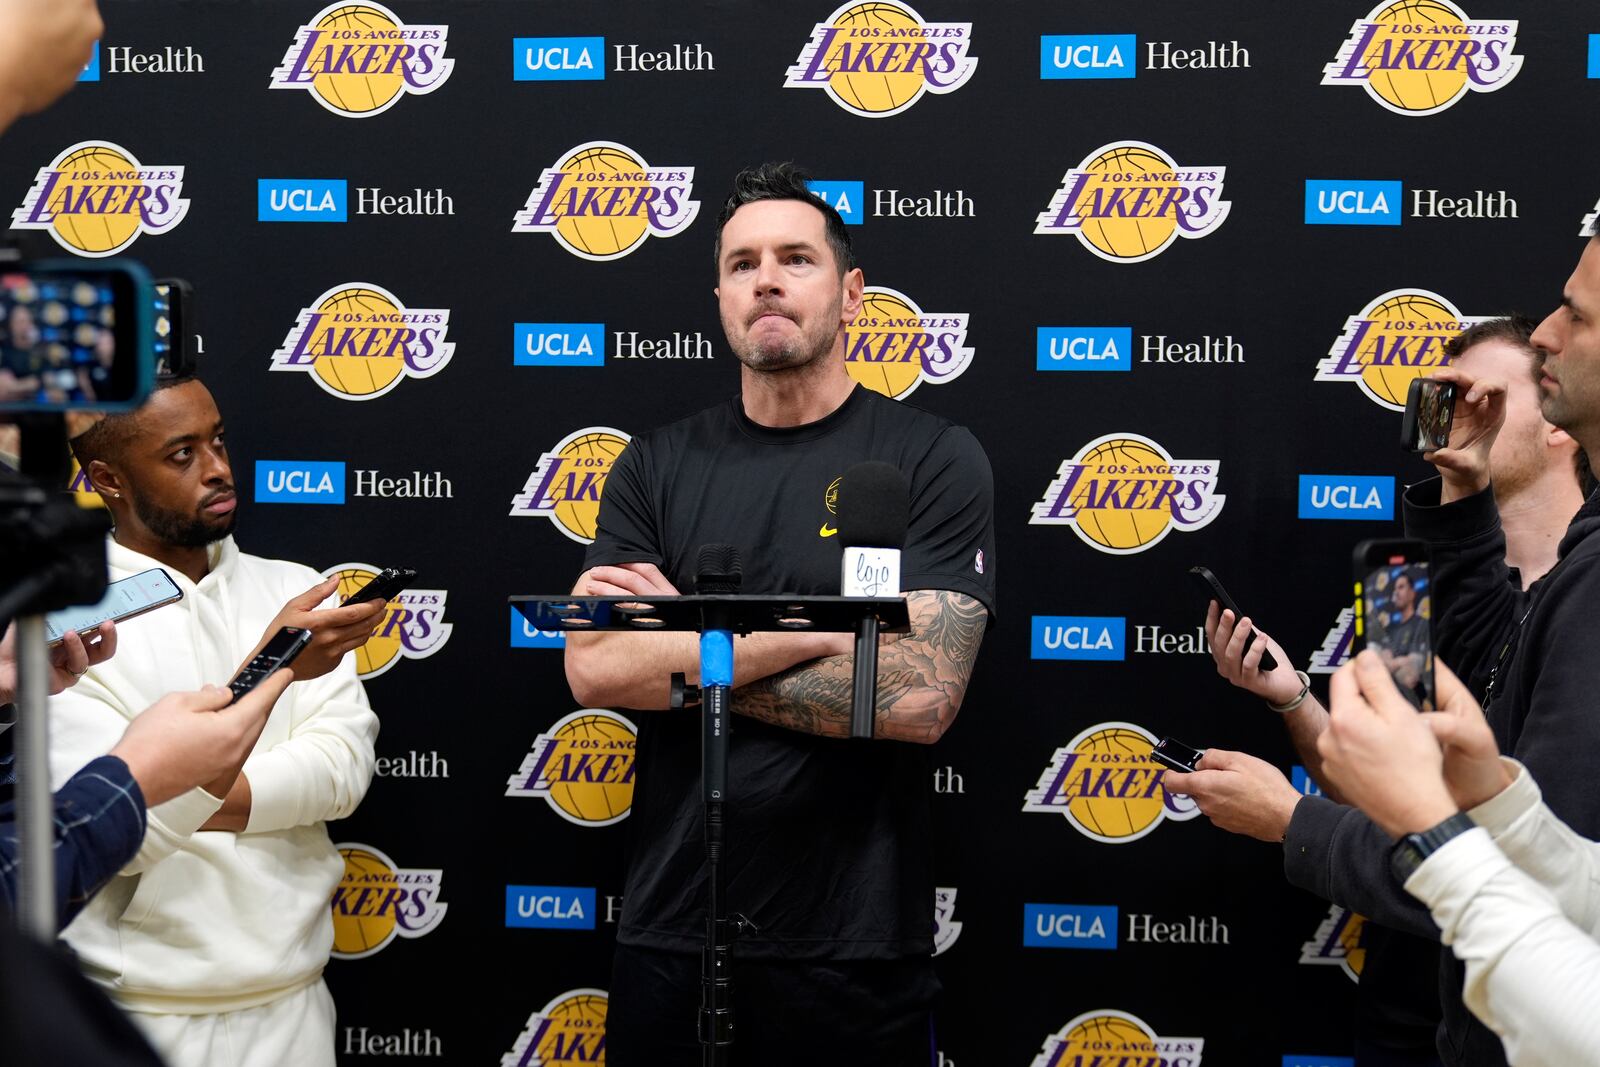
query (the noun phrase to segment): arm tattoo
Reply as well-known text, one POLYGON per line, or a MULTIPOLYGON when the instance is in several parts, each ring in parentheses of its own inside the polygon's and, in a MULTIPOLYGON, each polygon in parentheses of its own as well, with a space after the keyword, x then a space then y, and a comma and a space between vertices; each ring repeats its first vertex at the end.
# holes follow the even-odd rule
MULTIPOLYGON (((946 590, 920 590, 907 594, 911 633, 886 637, 879 650, 876 734, 881 738, 930 743, 939 739, 959 710, 986 627, 987 611, 981 603, 968 595, 946 590)), ((805 663, 742 687, 733 693, 734 711, 797 731, 833 737, 848 737, 852 694, 853 656, 836 656, 805 663)))

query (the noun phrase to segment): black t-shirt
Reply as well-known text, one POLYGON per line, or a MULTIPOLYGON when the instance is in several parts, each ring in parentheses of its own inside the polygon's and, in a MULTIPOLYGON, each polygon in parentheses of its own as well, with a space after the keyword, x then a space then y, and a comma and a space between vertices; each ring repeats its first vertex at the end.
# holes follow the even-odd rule
MULTIPOLYGON (((739 397, 634 439, 608 473, 595 538, 584 568, 627 562, 654 562, 680 590, 690 591, 700 546, 727 542, 740 550, 744 593, 839 594, 840 560, 830 489, 849 467, 869 459, 893 463, 910 482, 910 523, 902 563, 901 589, 952 589, 994 608, 993 478, 983 450, 964 427, 857 387, 837 410, 816 423, 786 428, 762 427, 745 417, 739 397)), ((739 955, 773 958, 893 959, 931 953, 934 895, 930 859, 931 764, 927 746, 891 741, 862 742, 817 737, 736 715, 731 733, 725 881, 729 911, 744 912, 760 929, 737 942, 739 955)), ((618 940, 632 945, 692 953, 704 942, 705 889, 698 714, 682 712, 640 712, 629 864, 618 940)))

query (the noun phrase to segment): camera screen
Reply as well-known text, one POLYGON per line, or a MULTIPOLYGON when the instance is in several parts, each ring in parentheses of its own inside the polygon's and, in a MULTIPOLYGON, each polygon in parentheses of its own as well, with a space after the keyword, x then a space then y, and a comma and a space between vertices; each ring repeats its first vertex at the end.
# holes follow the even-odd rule
POLYGON ((79 275, 32 275, 25 273, 0 273, 0 402, 72 405, 125 399, 126 387, 115 372, 117 351, 115 294, 111 275, 87 271, 79 275))
POLYGON ((1454 384, 1420 380, 1416 427, 1417 438, 1411 446, 1417 451, 1427 451, 1448 446, 1455 396, 1454 384))
POLYGON ((1372 568, 1363 581, 1362 600, 1365 643, 1383 659, 1402 694, 1421 711, 1435 711, 1433 668, 1430 627, 1431 611, 1430 585, 1427 562, 1412 561, 1372 568))

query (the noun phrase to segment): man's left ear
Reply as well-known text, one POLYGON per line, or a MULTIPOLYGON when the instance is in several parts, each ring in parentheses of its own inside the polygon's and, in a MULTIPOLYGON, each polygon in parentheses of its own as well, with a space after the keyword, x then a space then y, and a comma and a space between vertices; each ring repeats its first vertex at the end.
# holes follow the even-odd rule
POLYGON ((841 313, 842 321, 846 323, 853 322, 861 308, 864 296, 864 276, 860 268, 854 268, 845 274, 842 280, 843 294, 841 313))

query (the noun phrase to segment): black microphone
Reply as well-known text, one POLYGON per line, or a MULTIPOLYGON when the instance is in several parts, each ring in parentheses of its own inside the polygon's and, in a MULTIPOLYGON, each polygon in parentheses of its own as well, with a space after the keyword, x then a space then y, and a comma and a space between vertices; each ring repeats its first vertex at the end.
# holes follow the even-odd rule
POLYGON ((695 575, 695 591, 700 595, 737 594, 742 584, 742 566, 738 550, 733 545, 715 543, 703 545, 699 550, 695 575))
MULTIPOLYGON (((909 522, 909 486, 903 474, 891 464, 874 461, 852 466, 841 479, 837 503, 839 539, 842 551, 841 591, 844 596, 886 597, 899 596, 900 561, 909 522)), ((851 717, 851 737, 869 739, 874 736, 876 704, 879 621, 876 615, 865 615, 857 625, 851 717)))

